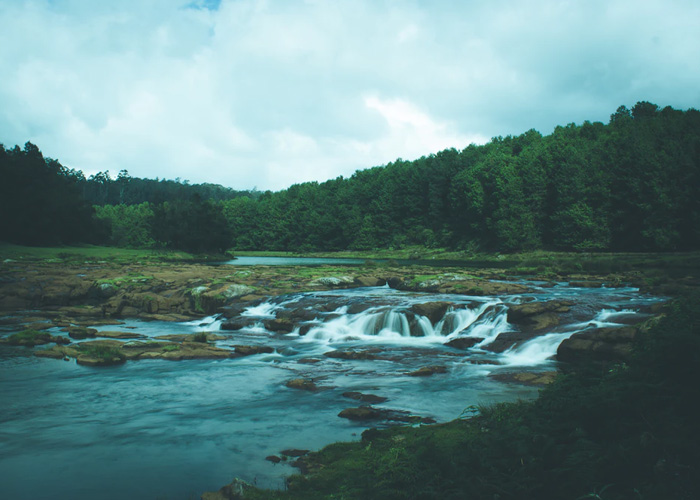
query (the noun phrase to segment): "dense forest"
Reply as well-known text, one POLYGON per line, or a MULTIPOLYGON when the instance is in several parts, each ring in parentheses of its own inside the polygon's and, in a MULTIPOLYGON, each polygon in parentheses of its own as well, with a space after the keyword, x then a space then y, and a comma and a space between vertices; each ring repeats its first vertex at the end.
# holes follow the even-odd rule
POLYGON ((417 245, 455 249, 509 252, 536 249, 593 251, 668 251, 698 249, 700 237, 700 112, 693 109, 684 111, 640 101, 631 110, 621 105, 606 124, 598 122, 559 126, 547 137, 532 129, 518 136, 496 137, 483 146, 471 145, 462 150, 450 149, 412 161, 399 160, 384 166, 357 171, 351 178, 299 184, 278 192, 237 191, 212 184, 190 185, 186 182, 131 178, 125 170, 114 180, 105 172, 87 178, 53 160, 45 160, 34 144, 8 150, 0 146, 0 176, 4 180, 2 190, 2 237, 10 241, 34 244, 97 241, 121 246, 178 248, 198 252, 227 249, 298 251, 391 248, 417 245))

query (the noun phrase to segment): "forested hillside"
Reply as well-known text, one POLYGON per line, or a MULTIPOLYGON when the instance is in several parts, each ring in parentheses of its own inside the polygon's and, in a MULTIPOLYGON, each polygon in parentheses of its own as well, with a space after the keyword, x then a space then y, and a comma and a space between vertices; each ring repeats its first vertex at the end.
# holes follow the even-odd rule
POLYGON ((700 245, 700 111, 682 111, 641 101, 630 110, 621 105, 607 124, 587 122, 558 127, 547 137, 532 129, 519 136, 496 137, 484 146, 471 145, 460 151, 451 149, 412 161, 398 160, 385 166, 357 171, 352 177, 294 185, 280 192, 236 191, 212 184, 190 185, 186 182, 131 178, 125 170, 114 180, 104 172, 86 179, 82 173, 67 169, 54 160, 44 160, 37 148, 29 143, 24 150, 0 148, 0 171, 3 181, 3 215, 2 237, 13 242, 38 243, 98 240, 122 246, 179 248, 192 251, 234 249, 295 251, 396 248, 408 245, 505 252, 545 248, 555 250, 667 251, 697 249, 700 245), (96 206, 96 219, 92 219, 83 198, 96 206))
POLYGON ((378 247, 400 247, 408 244, 501 251, 543 248, 565 250, 676 250, 697 248, 700 238, 700 202, 697 192, 700 181, 700 111, 679 111, 642 102, 631 109, 620 107, 607 124, 587 122, 559 127, 546 138, 533 129, 517 137, 496 137, 484 146, 471 145, 462 151, 451 149, 410 162, 399 160, 388 165, 356 172, 351 178, 295 185, 279 193, 266 193, 257 200, 239 198, 223 203, 223 210, 234 231, 236 249, 312 250, 367 249, 378 247))

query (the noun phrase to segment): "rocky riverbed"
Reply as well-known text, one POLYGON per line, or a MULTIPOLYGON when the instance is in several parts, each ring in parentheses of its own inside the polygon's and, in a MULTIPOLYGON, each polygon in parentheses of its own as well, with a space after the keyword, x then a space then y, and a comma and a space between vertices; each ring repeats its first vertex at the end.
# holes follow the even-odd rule
MULTIPOLYGON (((168 487, 154 485, 148 492, 213 490, 237 474, 266 486, 280 487, 291 463, 303 464, 292 451, 315 449, 332 441, 356 438, 366 427, 402 424, 424 425, 456 418, 472 404, 534 397, 538 386, 550 382, 557 367, 555 356, 571 364, 588 360, 625 359, 635 339, 660 310, 661 300, 639 294, 635 273, 600 276, 570 275, 525 280, 506 271, 389 266, 263 267, 89 263, 4 262, 0 270, 0 318, 3 391, 12 402, 3 415, 10 454, 0 455, 0 469, 17 478, 0 490, 12 495, 25 475, 22 457, 45 456, 47 474, 56 483, 72 476, 71 470, 54 465, 66 459, 94 475, 102 470, 80 453, 68 436, 91 444, 93 452, 117 461, 121 454, 132 456, 139 469, 125 463, 115 469, 132 478, 155 469, 147 450, 160 450, 158 461, 178 472, 168 487), (207 468, 194 467, 192 484, 179 464, 181 447, 207 468), (50 418, 56 431, 43 433, 45 418, 50 418)), ((134 494, 133 490, 115 490, 115 499, 134 494)), ((85 499, 100 489, 86 486, 85 499)))

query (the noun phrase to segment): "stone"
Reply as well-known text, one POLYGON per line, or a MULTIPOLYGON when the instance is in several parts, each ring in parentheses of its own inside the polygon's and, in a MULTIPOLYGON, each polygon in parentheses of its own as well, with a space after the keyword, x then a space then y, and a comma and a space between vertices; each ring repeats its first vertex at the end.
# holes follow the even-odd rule
POLYGON ((459 337, 454 339, 453 339, 443 345, 457 349, 464 350, 468 349, 472 347, 485 339, 477 337, 459 337))
POLYGON ((78 339, 92 338, 96 336, 97 330, 93 328, 79 327, 69 327, 64 330, 67 330, 70 337, 74 339, 78 339))
POLYGON ((373 360, 378 359, 377 356, 367 351, 345 351, 335 350, 324 353, 324 356, 331 358, 337 359, 352 360, 373 360))
POLYGON ((447 311, 453 304, 449 302, 444 302, 441 301, 437 302, 431 302, 420 304, 415 304, 409 309, 414 313, 428 318, 433 325, 437 324, 444 316, 447 311))
POLYGON ((317 385, 312 381, 314 380, 300 378, 296 378, 288 381, 285 385, 289 388, 309 391, 314 392, 318 390, 317 385))
POLYGON ((270 456, 265 457, 265 460, 269 461, 276 464, 281 462, 283 460, 278 456, 274 455, 270 455, 270 456))
POLYGON ((273 348, 269 346, 258 346, 242 345, 234 346, 234 352, 242 356, 246 356, 266 353, 266 354, 274 352, 273 348))
POLYGON ((610 327, 585 331, 573 335, 560 344, 557 350, 557 359, 562 362, 573 363, 583 363, 593 361, 606 362, 625 361, 632 355, 634 341, 638 334, 638 329, 634 327, 610 327))
POLYGON ((360 401, 365 403, 374 404, 380 404, 388 401, 388 398, 375 395, 371 394, 365 394, 358 392, 352 391, 341 394, 345 397, 351 399, 360 401))
POLYGON ((435 374, 447 373, 447 368, 441 364, 436 366, 426 366, 412 372, 407 373, 408 376, 419 377, 431 376, 435 374))

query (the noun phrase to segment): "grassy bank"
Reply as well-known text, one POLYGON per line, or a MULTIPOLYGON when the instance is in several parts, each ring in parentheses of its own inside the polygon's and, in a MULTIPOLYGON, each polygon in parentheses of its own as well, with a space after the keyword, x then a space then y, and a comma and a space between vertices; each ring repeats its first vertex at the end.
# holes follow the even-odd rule
POLYGON ((303 466, 309 473, 288 478, 288 491, 247 490, 244 498, 275 499, 466 499, 662 499, 687 500, 700 498, 700 441, 697 432, 700 410, 697 394, 700 377, 700 294, 696 294, 674 301, 663 318, 641 339, 634 359, 627 364, 570 367, 534 401, 481 408, 478 416, 441 425, 364 431, 361 442, 333 444, 306 458, 303 466))
POLYGON ((0 261, 8 259, 20 261, 72 262, 79 261, 107 261, 121 263, 141 262, 145 263, 168 262, 197 262, 205 260, 223 260, 231 257, 218 255, 214 256, 204 255, 196 255, 180 251, 173 251, 142 249, 134 249, 93 245, 48 247, 23 246, 5 243, 0 243, 0 261))

